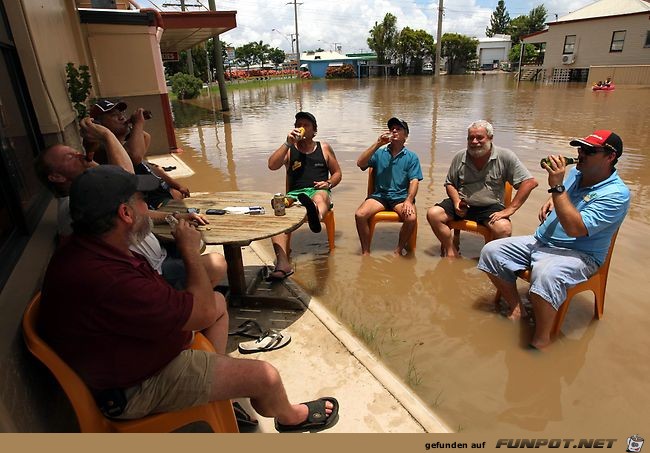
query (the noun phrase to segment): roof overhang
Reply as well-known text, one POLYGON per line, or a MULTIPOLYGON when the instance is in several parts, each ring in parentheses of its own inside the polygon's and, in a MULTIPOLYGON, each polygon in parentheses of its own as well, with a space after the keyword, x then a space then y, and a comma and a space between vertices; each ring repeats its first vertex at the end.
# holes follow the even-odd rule
POLYGON ((185 50, 203 42, 215 36, 236 28, 236 11, 195 11, 191 12, 160 12, 164 30, 160 42, 160 47, 162 52, 178 51, 185 50))

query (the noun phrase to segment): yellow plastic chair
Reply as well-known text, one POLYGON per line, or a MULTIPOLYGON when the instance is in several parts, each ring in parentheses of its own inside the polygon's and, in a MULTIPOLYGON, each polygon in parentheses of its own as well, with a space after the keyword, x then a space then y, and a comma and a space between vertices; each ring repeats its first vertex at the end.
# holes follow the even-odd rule
MULTIPOLYGON (((74 409, 81 433, 149 433, 170 432, 190 423, 202 421, 208 423, 213 431, 219 433, 239 433, 231 402, 227 400, 219 401, 178 411, 156 414, 133 420, 116 420, 105 417, 98 408, 90 390, 74 370, 65 363, 58 355, 37 333, 37 326, 40 304, 40 293, 37 293, 27 307, 22 320, 23 334, 28 350, 51 371, 65 392, 74 409)), ((192 348, 201 350, 214 351, 212 345, 201 333, 197 332, 192 348)))
MULTIPOLYGON (((485 243, 490 242, 493 238, 490 230, 483 225, 471 220, 453 220, 447 223, 448 227, 454 230, 454 244, 458 250, 459 249, 460 237, 460 230, 476 234, 483 235, 485 243)), ((506 207, 510 205, 512 198, 512 192, 513 188, 510 183, 506 182, 504 192, 504 204, 506 207)))
MULTIPOLYGON (((402 222, 399 216, 395 211, 389 210, 382 210, 372 216, 369 223, 370 231, 370 238, 369 245, 371 244, 377 222, 402 222)), ((367 193, 369 197, 374 192, 375 186, 375 177, 373 167, 368 167, 368 182, 367 193)), ((414 251, 416 247, 417 237, 417 221, 411 236, 408 241, 407 244, 410 251, 414 251)))
MULTIPOLYGON (((328 246, 330 251, 335 248, 335 219, 334 215, 333 208, 330 209, 325 216, 321 221, 325 226, 327 234, 328 242, 328 246)), ((285 189, 289 193, 288 183, 288 179, 287 177, 285 189)))
MULTIPOLYGON (((557 312, 551 332, 551 336, 557 336, 560 330, 562 325, 571 300, 576 294, 586 291, 592 291, 594 295, 594 317, 600 320, 603 316, 608 272, 613 251, 618 232, 618 229, 612 237, 607 256, 604 262, 595 274, 591 276, 588 280, 568 289, 566 299, 560 307, 557 312)), ((518 277, 530 283, 531 269, 526 269, 517 273, 518 277)), ((498 290, 495 299, 495 304, 499 302, 501 295, 498 290)))

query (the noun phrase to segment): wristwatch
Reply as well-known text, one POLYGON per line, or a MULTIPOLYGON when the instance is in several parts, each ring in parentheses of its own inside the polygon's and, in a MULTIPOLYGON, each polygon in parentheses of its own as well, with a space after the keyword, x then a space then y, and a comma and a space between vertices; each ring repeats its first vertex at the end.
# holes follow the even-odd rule
POLYGON ((561 184, 550 188, 549 190, 548 188, 548 193, 561 193, 565 192, 565 186, 561 184))

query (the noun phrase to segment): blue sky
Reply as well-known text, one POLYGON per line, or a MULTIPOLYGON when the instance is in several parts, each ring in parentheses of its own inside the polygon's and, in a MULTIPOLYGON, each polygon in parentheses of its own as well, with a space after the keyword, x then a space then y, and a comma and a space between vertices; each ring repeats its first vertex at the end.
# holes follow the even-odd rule
MULTIPOLYGON (((343 53, 366 51, 368 32, 376 22, 380 22, 388 11, 396 16, 398 28, 410 27, 416 29, 424 29, 435 37, 437 30, 438 1, 418 0, 298 0, 302 5, 298 6, 298 29, 301 51, 312 50, 319 47, 329 51, 339 46, 343 53)), ((289 52, 291 47, 290 34, 295 34, 293 5, 288 4, 291 0, 216 0, 218 10, 237 10, 237 28, 222 35, 222 40, 236 46, 259 40, 289 52)), ((441 31, 459 33, 476 37, 483 37, 491 15, 497 4, 497 0, 443 0, 445 14, 441 31)), ((560 17, 594 2, 594 0, 505 0, 506 8, 512 18, 527 13, 534 7, 544 3, 548 12, 547 21, 553 21, 556 13, 560 17)), ((178 3, 178 0, 139 0, 141 7, 150 7, 154 4, 162 9, 162 3, 178 3)), ((187 0, 187 3, 208 5, 207 0, 187 0)), ((171 6, 165 10, 175 10, 171 6)), ((195 11, 201 8, 190 8, 195 11)))

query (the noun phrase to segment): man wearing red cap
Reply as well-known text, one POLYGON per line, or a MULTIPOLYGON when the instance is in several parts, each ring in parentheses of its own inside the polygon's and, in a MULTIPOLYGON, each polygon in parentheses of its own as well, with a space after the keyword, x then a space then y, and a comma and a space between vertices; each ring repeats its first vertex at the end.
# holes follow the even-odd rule
POLYGON ((628 210, 630 202, 630 192, 617 173, 615 166, 623 151, 623 143, 618 135, 608 130, 598 130, 585 138, 572 140, 569 145, 578 147, 578 165, 564 176, 567 168, 561 156, 548 156, 550 164, 544 164, 548 177, 550 197, 540 210, 539 217, 541 223, 534 235, 501 239, 485 244, 477 268, 486 272, 503 297, 509 308, 509 318, 514 319, 527 315, 516 288, 516 272, 527 268, 531 269, 531 282, 529 295, 535 319, 535 330, 530 346, 538 349, 549 345, 551 328, 557 311, 566 298, 567 289, 587 280, 604 262, 614 233, 618 230, 628 210))

